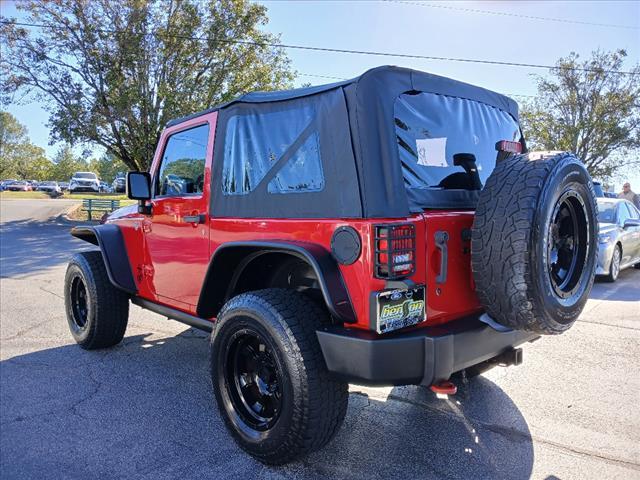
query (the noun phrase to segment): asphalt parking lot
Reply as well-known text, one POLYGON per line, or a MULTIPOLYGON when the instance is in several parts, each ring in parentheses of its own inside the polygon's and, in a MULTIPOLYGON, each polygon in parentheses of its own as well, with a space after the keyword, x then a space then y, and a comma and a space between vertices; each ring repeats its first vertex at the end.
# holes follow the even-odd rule
POLYGON ((217 413, 209 382, 206 335, 133 306, 125 341, 111 350, 86 352, 76 346, 67 330, 62 297, 64 272, 69 255, 88 246, 68 236, 69 226, 54 217, 69 206, 49 200, 31 201, 6 200, 1 203, 0 284, 0 478, 292 478, 534 478, 539 479, 640 478, 640 375, 640 270, 625 270, 616 284, 597 283, 580 320, 568 333, 525 345, 523 366, 490 371, 447 400, 438 399, 428 390, 420 387, 370 388, 352 385, 349 410, 343 427, 329 447, 287 467, 269 468, 248 457, 234 444, 217 413))

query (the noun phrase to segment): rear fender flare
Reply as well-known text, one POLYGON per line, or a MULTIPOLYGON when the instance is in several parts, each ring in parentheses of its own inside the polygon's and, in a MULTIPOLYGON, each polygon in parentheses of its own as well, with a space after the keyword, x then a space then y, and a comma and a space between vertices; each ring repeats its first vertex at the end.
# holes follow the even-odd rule
POLYGON ((120 228, 116 225, 110 224, 104 224, 95 226, 81 226, 73 227, 71 231, 71 235, 79 239, 95 245, 99 247, 102 255, 110 282, 117 288, 133 295, 137 295, 137 287, 133 276, 124 238, 120 228))
POLYGON ((272 241, 249 241, 247 242, 231 242, 221 245, 213 254, 204 280, 197 307, 197 314, 203 318, 211 318, 217 315, 227 298, 228 286, 252 260, 264 254, 273 253, 287 254, 305 261, 312 267, 318 280, 325 303, 331 315, 339 321, 346 323, 356 323, 356 316, 348 292, 337 264, 328 251, 322 245, 300 242, 272 241))

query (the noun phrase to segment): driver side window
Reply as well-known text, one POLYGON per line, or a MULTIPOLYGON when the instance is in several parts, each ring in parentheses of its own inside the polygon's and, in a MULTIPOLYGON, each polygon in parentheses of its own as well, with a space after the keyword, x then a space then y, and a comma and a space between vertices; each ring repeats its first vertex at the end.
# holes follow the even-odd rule
POLYGON ((204 188, 204 177, 206 154, 209 131, 209 125, 205 124, 190 129, 174 133, 169 137, 164 150, 155 187, 156 196, 179 196, 201 194, 204 188))

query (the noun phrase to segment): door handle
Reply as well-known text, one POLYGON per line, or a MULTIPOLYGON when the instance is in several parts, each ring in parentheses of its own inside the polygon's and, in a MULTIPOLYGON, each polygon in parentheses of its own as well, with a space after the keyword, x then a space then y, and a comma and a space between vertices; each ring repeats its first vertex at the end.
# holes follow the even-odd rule
POLYGON ((205 223, 206 218, 205 214, 200 214, 196 215, 192 215, 184 216, 182 217, 184 222, 186 223, 201 224, 205 223))
POLYGON ((436 278, 436 283, 441 284, 447 282, 448 264, 448 250, 447 243, 449 239, 448 233, 444 231, 437 231, 435 234, 435 243, 436 247, 440 250, 441 255, 440 270, 439 274, 436 278))

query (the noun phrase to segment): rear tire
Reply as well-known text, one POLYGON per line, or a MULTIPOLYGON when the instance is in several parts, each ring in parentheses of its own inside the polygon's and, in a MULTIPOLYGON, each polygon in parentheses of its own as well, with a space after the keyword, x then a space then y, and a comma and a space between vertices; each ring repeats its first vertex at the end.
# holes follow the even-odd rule
POLYGON ((229 300, 220 313, 210 343, 211 376, 218 407, 228 429, 240 447, 260 461, 269 464, 283 464, 323 446, 330 441, 342 424, 348 404, 348 384, 330 379, 315 332, 329 317, 323 310, 301 293, 283 289, 267 289, 241 294, 229 300))
POLYGON ((610 264, 609 273, 602 278, 607 282, 611 282, 612 283, 616 281, 619 275, 620 271, 620 264, 622 256, 621 247, 619 244, 616 244, 612 257, 610 264))
POLYGON ((512 156, 498 163, 481 193, 475 215, 472 233, 472 267, 478 297, 488 314, 501 324, 511 328, 543 334, 559 334, 571 327, 583 309, 593 284, 598 242, 597 207, 591 179, 584 166, 574 155, 567 153, 534 153, 512 156))
POLYGON ((74 255, 68 265, 65 277, 65 304, 67 319, 72 336, 81 347, 87 350, 110 347, 120 342, 124 335, 128 321, 129 303, 128 295, 112 285, 109 279, 101 252, 97 251, 89 251, 74 255))

